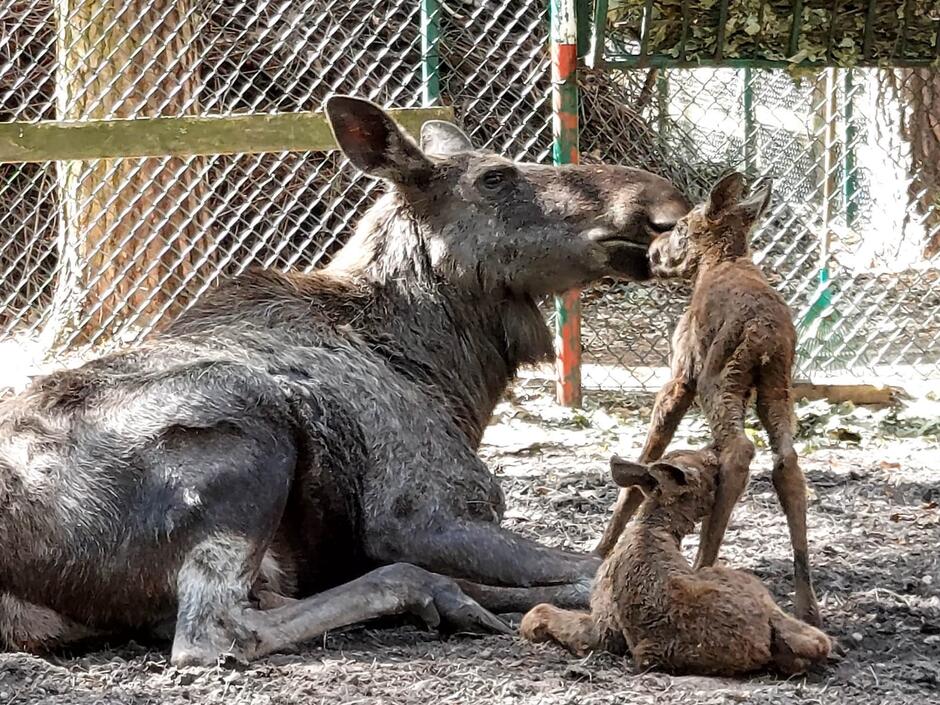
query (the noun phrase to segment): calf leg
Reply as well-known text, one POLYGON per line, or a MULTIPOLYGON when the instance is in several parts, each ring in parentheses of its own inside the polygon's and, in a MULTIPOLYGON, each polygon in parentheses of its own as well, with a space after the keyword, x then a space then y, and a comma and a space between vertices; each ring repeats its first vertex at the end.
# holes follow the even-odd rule
POLYGON ((745 406, 750 388, 750 380, 733 368, 721 375, 716 383, 705 386, 704 381, 700 398, 716 444, 719 450, 720 469, 714 506, 709 515, 703 520, 700 543, 695 564, 695 569, 713 565, 717 558, 734 507, 746 488, 750 465, 756 450, 744 432, 744 420, 745 406))
MULTIPOLYGON (((653 408, 651 422, 646 441, 640 457, 640 463, 648 463, 660 458, 672 439, 679 424, 692 403, 695 393, 694 385, 686 381, 686 375, 682 374, 670 380, 658 394, 653 408)), ((599 543, 594 553, 602 558, 607 556, 613 548, 627 523, 643 500, 643 492, 638 488, 622 488, 611 518, 599 543)))
POLYGON ((520 635, 532 642, 542 642, 553 641, 563 646, 577 656, 583 656, 592 651, 606 649, 601 632, 590 613, 564 610, 549 604, 539 604, 525 615, 520 626, 520 635))
POLYGON ((821 621, 817 600, 813 588, 808 556, 806 483, 804 474, 800 470, 796 453, 793 447, 791 414, 792 405, 788 388, 769 388, 762 384, 758 387, 757 406, 758 414, 768 434, 774 458, 772 479, 774 487, 786 517, 793 551, 794 565, 795 611, 799 618, 815 626, 821 626, 821 621))
POLYGON ((686 375, 682 374, 670 380, 658 394, 652 411, 651 422, 639 462, 648 463, 660 459, 671 441, 679 424, 691 405, 695 395, 695 386, 686 380, 686 375))
POLYGON ((627 524, 644 500, 644 495, 641 489, 636 487, 621 488, 610 519, 598 544, 594 551, 595 555, 601 558, 606 558, 613 549, 627 524))

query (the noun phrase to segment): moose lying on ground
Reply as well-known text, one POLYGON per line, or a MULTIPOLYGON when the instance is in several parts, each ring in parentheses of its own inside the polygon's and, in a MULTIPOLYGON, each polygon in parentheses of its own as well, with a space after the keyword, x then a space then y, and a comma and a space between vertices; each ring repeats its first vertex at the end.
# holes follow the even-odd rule
POLYGON ((172 664, 213 663, 223 652, 247 660, 346 625, 387 615, 413 613, 434 625, 507 631, 506 625, 463 593, 451 578, 460 578, 494 608, 527 609, 541 601, 585 606, 598 558, 546 548, 499 528, 504 501, 498 483, 475 453, 494 407, 519 366, 551 355, 551 338, 535 299, 608 276, 648 278, 647 248, 655 234, 670 230, 690 206, 672 184, 649 173, 622 167, 578 166, 562 168, 518 163, 474 150, 458 128, 445 123, 426 124, 422 150, 382 110, 363 100, 334 96, 325 108, 337 142, 354 166, 389 183, 389 190, 364 216, 354 236, 327 267, 311 274, 251 273, 220 287, 139 347, 38 379, 26 391, 0 405, 0 641, 15 649, 43 649, 90 636, 173 628, 172 664))
POLYGON ((557 641, 579 656, 601 648, 621 655, 629 650, 638 669, 656 668, 679 674, 734 676, 771 668, 788 675, 801 673, 815 663, 825 662, 832 646, 828 637, 817 629, 786 614, 776 604, 765 586, 753 575, 723 567, 709 567, 694 571, 681 553, 681 541, 713 507, 719 471, 719 455, 712 447, 699 451, 675 451, 648 465, 612 458, 611 471, 616 484, 647 496, 600 569, 592 597, 590 613, 567 611, 551 605, 538 605, 523 618, 521 634, 532 641, 557 641))
MULTIPOLYGON (((818 627, 821 622, 809 568, 806 519, 806 483, 793 446, 793 408, 791 381, 796 339, 791 310, 750 258, 749 234, 769 203, 771 193, 769 181, 744 201, 744 176, 734 172, 718 181, 707 200, 685 215, 670 234, 657 239, 650 248, 651 269, 656 276, 695 279, 690 303, 673 335, 672 378, 658 394, 640 463, 649 463, 661 457, 696 395, 721 453, 721 471, 714 509, 704 521, 695 567, 714 565, 733 509, 745 489, 755 448, 744 432, 745 413, 755 390, 757 413, 768 434, 774 457, 772 480, 787 519, 794 556, 795 608, 798 617, 818 627)), ((614 514, 596 551, 604 557, 610 551, 643 496, 639 489, 621 491, 614 514)))

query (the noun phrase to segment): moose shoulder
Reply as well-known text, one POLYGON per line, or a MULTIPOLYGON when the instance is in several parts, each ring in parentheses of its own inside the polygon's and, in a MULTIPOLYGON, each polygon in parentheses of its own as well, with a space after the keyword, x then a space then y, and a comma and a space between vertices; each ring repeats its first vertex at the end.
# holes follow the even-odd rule
POLYGON ((541 600, 583 604, 598 559, 546 548, 501 529, 502 491, 475 452, 494 405, 519 366, 550 354, 550 338, 534 299, 609 275, 640 279, 649 276, 646 251, 653 234, 670 229, 689 207, 673 186, 650 173, 619 167, 550 167, 517 163, 475 150, 452 124, 427 124, 419 148, 381 109, 363 100, 337 96, 326 103, 328 116, 341 149, 356 167, 387 182, 387 193, 365 213, 354 236, 326 268, 308 275, 255 271, 216 289, 166 330, 134 349, 45 377, 0 406, 0 641, 11 647, 40 649, 100 633, 174 626, 173 663, 211 663, 224 651, 249 659, 343 625, 409 611, 435 625, 504 630, 506 625, 460 591, 452 577, 503 606, 506 587, 522 609, 541 600))

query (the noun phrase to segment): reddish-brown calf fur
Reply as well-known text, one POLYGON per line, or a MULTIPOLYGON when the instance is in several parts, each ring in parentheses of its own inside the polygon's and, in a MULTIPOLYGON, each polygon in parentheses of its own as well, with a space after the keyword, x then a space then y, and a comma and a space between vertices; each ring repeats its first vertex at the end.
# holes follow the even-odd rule
POLYGON ((655 668, 675 673, 732 676, 768 669, 794 675, 827 658, 832 646, 827 635, 783 612, 760 581, 750 574, 718 566, 694 571, 681 553, 681 540, 712 507, 719 470, 718 454, 712 449, 698 451, 678 451, 648 465, 612 458, 611 471, 618 485, 647 493, 647 497, 600 569, 592 595, 590 613, 563 610, 548 604, 538 605, 523 618, 521 634, 531 641, 557 641, 579 656, 598 648, 623 654, 628 648, 638 669, 655 668))
MULTIPOLYGON (((696 568, 714 564, 734 506, 746 487, 754 447, 744 432, 745 411, 755 391, 758 416, 767 432, 774 456, 773 483, 786 516, 793 550, 796 613, 801 619, 818 626, 820 617, 810 575, 806 522, 806 484, 793 447, 791 374, 795 353, 796 335, 789 307, 751 260, 748 242, 751 230, 770 202, 769 181, 744 200, 744 176, 735 173, 723 177, 713 188, 708 200, 693 208, 668 235, 655 240, 650 250, 652 272, 659 277, 682 277, 694 280, 692 299, 673 335, 672 379, 661 389, 653 408, 651 424, 639 462, 649 463, 660 458, 696 395, 720 450, 721 470, 714 508, 703 524, 696 568)), ((604 557, 609 552, 643 497, 637 490, 622 490, 614 514, 597 551, 604 557)))

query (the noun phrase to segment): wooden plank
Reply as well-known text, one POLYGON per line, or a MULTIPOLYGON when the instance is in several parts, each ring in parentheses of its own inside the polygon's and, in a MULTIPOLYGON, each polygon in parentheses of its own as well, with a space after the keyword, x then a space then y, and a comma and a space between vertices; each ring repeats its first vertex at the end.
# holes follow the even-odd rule
MULTIPOLYGON (((623 54, 614 56, 604 61, 604 67, 609 70, 623 70, 639 68, 733 68, 790 69, 795 68, 820 69, 834 66, 827 62, 803 62, 795 63, 784 60, 750 59, 742 58, 724 58, 719 62, 715 62, 713 58, 707 57, 691 60, 681 60, 675 57, 659 54, 640 55, 623 54)), ((922 59, 902 58, 891 58, 890 67, 895 68, 930 68, 935 62, 934 58, 922 59)), ((877 61, 865 61, 861 60, 851 66, 859 68, 871 67, 879 68, 877 61)))
MULTIPOLYGON (((60 122, 56 121, 0 123, 0 163, 43 162, 61 160, 89 160, 128 157, 188 156, 203 155, 297 151, 323 151, 335 149, 336 145, 324 114, 318 111, 267 115, 176 117, 60 122)), ((418 135, 422 124, 429 120, 453 120, 453 110, 448 107, 389 109, 389 114, 412 135, 418 135)))
POLYGON ((809 401, 824 399, 834 404, 843 403, 848 401, 858 405, 865 405, 884 406, 896 404, 903 398, 908 397, 902 389, 896 387, 865 384, 814 384, 806 382, 793 382, 793 396, 795 400, 805 399, 809 401))

